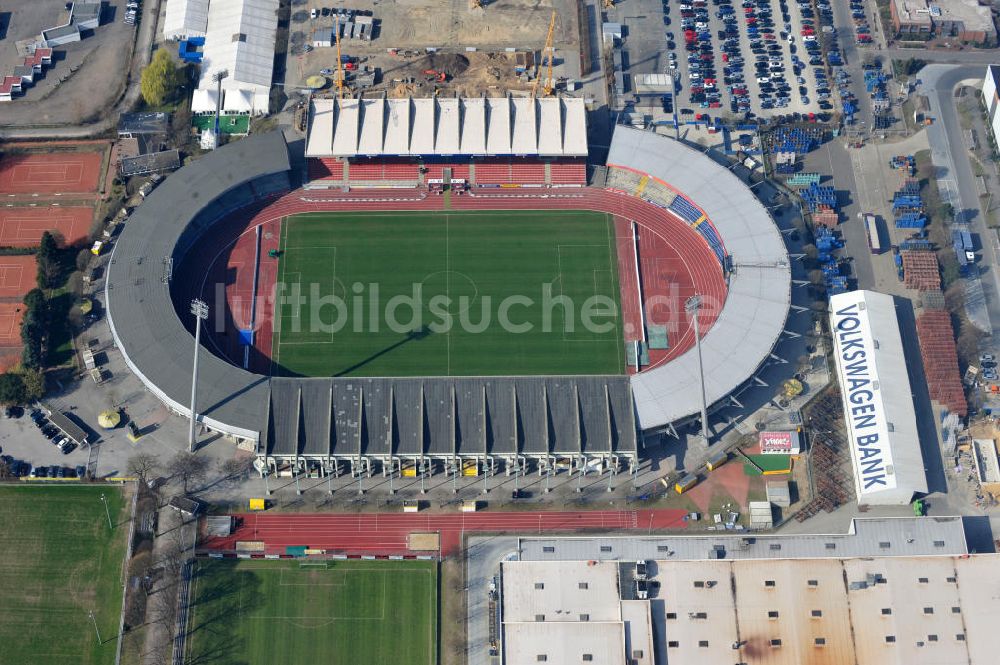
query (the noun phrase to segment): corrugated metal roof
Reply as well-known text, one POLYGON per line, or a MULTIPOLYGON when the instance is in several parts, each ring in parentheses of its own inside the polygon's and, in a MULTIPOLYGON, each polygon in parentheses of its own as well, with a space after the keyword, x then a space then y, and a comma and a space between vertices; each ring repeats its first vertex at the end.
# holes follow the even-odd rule
POLYGON ((163 28, 164 39, 169 40, 179 36, 203 36, 206 32, 208 25, 209 0, 167 0, 164 17, 163 28))
POLYGON ((278 0, 216 0, 209 4, 208 17, 199 88, 217 87, 211 78, 217 71, 228 70, 228 77, 222 81, 222 89, 227 90, 248 89, 255 93, 258 89, 269 90, 272 80, 279 4, 278 0))

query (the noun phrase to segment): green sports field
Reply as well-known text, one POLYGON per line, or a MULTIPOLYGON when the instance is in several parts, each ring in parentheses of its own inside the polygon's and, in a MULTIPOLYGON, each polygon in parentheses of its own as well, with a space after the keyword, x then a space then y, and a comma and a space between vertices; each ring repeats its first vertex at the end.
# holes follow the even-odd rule
POLYGON ((330 561, 327 567, 301 566, 298 560, 210 560, 198 562, 192 589, 194 603, 188 627, 187 662, 220 665, 317 665, 437 665, 437 563, 432 561, 330 561))
POLYGON ((292 216, 282 223, 277 292, 286 296, 277 309, 272 349, 273 374, 313 376, 454 376, 620 374, 625 368, 613 221, 607 214, 584 211, 324 213, 292 216))
POLYGON ((114 663, 121 608, 122 588, 121 575, 128 531, 128 504, 117 487, 41 486, 0 486, 0 646, 0 665, 23 665, 27 663, 103 665, 114 663), (117 528, 110 530, 101 497, 106 496, 110 515, 117 528), (98 643, 89 612, 93 612, 104 643, 98 643))

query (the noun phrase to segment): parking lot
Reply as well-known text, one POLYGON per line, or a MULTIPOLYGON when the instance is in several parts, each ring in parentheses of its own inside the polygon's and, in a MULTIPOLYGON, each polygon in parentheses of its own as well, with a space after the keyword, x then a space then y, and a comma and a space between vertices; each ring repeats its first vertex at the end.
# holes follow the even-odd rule
POLYGON ((10 423, 3 430, 17 432, 13 436, 7 435, 0 436, 0 448, 3 453, 0 457, 11 474, 18 477, 43 478, 77 478, 85 474, 90 454, 88 448, 80 448, 55 426, 43 412, 34 409, 27 413, 19 407, 11 407, 6 410, 4 417, 10 423))
POLYGON ((834 110, 823 48, 824 44, 836 51, 838 36, 830 3, 820 0, 815 9, 810 0, 660 0, 658 7, 662 15, 661 43, 656 47, 652 17, 658 6, 641 1, 638 7, 630 4, 608 12, 607 20, 623 23, 625 36, 622 48, 628 75, 653 72, 668 73, 675 77, 675 93, 663 97, 659 116, 676 114, 682 121, 697 114, 751 118, 755 115, 824 113, 834 110))

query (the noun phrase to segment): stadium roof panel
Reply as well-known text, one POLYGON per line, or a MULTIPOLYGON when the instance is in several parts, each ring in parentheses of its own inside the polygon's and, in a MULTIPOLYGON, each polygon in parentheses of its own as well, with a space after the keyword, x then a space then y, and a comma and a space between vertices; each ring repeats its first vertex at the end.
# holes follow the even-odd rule
MULTIPOLYGON (((179 414, 188 415, 193 337, 176 312, 165 275, 170 262, 185 251, 205 229, 192 223, 205 218, 221 196, 238 192, 247 180, 287 173, 290 167, 286 145, 280 131, 247 137, 193 162, 170 176, 134 211, 115 244, 107 272, 105 296, 113 336, 131 370, 138 375, 152 392, 179 414)), ((241 370, 202 350, 199 399, 201 418, 213 427, 255 439, 265 423, 268 386, 267 378, 241 370)))
POLYGON ((318 98, 311 101, 306 156, 311 157, 507 155, 558 157, 563 156, 583 157, 587 155, 586 113, 582 100, 571 98, 437 98, 364 99, 365 112, 355 115, 353 110, 359 100, 318 98), (378 130, 369 126, 369 122, 378 125, 378 130))
MULTIPOLYGON (((786 248, 778 228, 764 206, 747 186, 728 170, 700 152, 676 140, 647 131, 618 126, 613 136, 607 161, 609 166, 619 165, 654 176, 667 183, 700 209, 718 233, 732 262, 727 295, 718 319, 702 339, 706 396, 710 405, 722 400, 750 379, 771 354, 785 326, 791 301, 791 272, 786 248)), ((699 385, 697 350, 693 348, 667 364, 632 376, 633 392, 641 429, 649 429, 668 425, 698 412, 701 405, 700 393, 690 387, 699 385)))

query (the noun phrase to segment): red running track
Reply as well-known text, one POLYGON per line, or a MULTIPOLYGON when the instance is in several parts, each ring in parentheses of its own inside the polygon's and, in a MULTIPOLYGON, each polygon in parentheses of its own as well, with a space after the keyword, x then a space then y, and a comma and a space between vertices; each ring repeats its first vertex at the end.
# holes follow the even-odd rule
MULTIPOLYGON (((647 323, 666 326, 671 347, 664 351, 651 351, 651 369, 684 354, 694 344, 693 323, 683 312, 684 298, 698 292, 711 306, 703 309, 700 320, 703 336, 711 329, 726 299, 727 287, 719 262, 702 238, 679 217, 632 196, 591 188, 555 189, 532 193, 522 190, 508 194, 483 192, 451 197, 451 205, 454 210, 569 209, 595 210, 638 223, 640 240, 640 269, 647 323)), ((272 242, 262 244, 261 264, 265 271, 259 277, 255 343, 256 351, 250 370, 268 374, 273 318, 273 293, 276 270, 268 271, 267 249, 276 246, 281 219, 293 214, 328 211, 442 210, 446 199, 441 196, 424 196, 412 188, 342 193, 298 190, 235 212, 216 225, 219 230, 216 243, 209 243, 207 252, 185 258, 185 265, 209 265, 212 278, 190 290, 215 305, 214 283, 226 284, 226 298, 230 303, 240 301, 252 288, 252 258, 253 229, 264 224, 272 242)), ((219 354, 242 366, 243 354, 234 325, 214 341, 219 354)), ((636 306, 626 298, 624 302, 630 306, 624 314, 636 325, 636 306)), ((635 285, 631 276, 621 283, 635 285)))
POLYGON ((408 534, 418 532, 436 532, 440 534, 441 556, 447 556, 459 550, 463 533, 498 533, 526 536, 585 531, 598 532, 640 532, 684 528, 686 510, 669 510, 493 512, 445 514, 364 513, 352 514, 235 514, 238 527, 230 536, 223 538, 206 538, 199 549, 224 552, 234 551, 237 541, 264 541, 267 554, 283 554, 287 546, 303 545, 333 553, 353 555, 392 555, 415 554, 406 547, 408 534))

